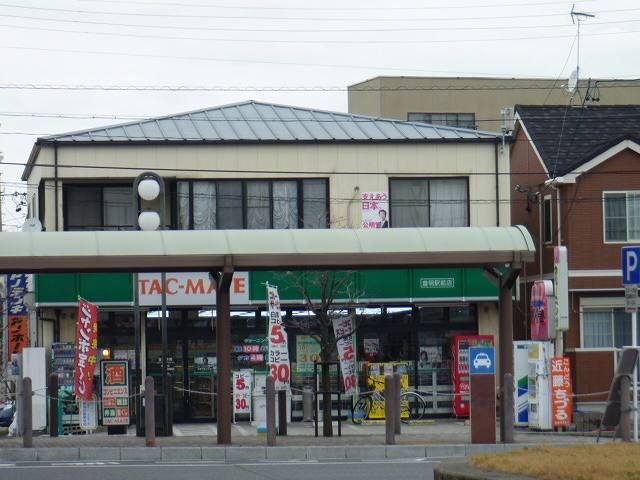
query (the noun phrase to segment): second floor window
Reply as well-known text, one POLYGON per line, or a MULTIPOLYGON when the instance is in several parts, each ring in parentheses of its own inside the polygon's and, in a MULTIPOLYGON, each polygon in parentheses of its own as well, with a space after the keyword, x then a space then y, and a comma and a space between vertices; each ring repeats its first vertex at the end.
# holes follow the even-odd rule
POLYGON ((64 186, 64 220, 65 230, 132 230, 135 223, 135 214, 133 205, 132 186, 128 185, 115 185, 72 184, 64 186))
POLYGON ((390 218, 392 227, 460 227, 469 225, 468 198, 468 178, 395 178, 390 180, 390 218))
POLYGON ((408 121, 429 123, 429 124, 463 128, 474 129, 476 128, 475 121, 475 113, 428 113, 416 112, 408 114, 408 121))
POLYGON ((179 229, 211 230, 218 229, 273 229, 328 228, 328 181, 324 179, 275 179, 273 180, 257 180, 177 181, 177 224, 179 229))
POLYGON ((640 191, 634 191, 630 192, 604 192, 604 237, 606 242, 627 242, 640 240, 640 191))

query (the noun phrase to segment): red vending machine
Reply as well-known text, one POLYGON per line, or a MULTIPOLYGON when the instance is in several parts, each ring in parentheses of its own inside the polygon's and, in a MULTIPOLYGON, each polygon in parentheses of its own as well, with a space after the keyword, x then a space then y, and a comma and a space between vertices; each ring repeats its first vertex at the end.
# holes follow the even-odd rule
POLYGON ((452 378, 454 390, 453 408, 453 412, 456 417, 469 417, 470 412, 469 383, 469 347, 478 346, 494 346, 494 340, 492 335, 472 335, 470 336, 454 336, 451 341, 452 355, 452 378))

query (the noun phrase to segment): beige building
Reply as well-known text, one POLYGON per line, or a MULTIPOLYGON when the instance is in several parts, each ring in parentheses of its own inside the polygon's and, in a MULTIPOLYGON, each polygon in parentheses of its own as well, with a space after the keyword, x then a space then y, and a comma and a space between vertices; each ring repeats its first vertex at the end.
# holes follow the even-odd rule
POLYGON ((509 130, 513 127, 508 114, 506 125, 501 111, 516 105, 580 105, 585 101, 587 105, 619 105, 640 103, 640 82, 601 80, 580 81, 576 91, 572 96, 565 87, 567 80, 522 78, 442 77, 377 77, 349 86, 348 91, 348 108, 350 113, 397 119, 499 132, 504 125, 509 130))

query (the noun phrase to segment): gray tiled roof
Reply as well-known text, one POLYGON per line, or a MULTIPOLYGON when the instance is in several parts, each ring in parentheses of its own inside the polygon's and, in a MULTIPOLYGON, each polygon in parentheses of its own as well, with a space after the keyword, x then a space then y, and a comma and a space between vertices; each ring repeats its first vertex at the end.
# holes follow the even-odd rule
POLYGON ((614 145, 626 139, 640 141, 640 105, 597 106, 579 107, 555 106, 530 106, 516 105, 516 112, 527 130, 551 177, 563 175, 572 171, 614 145))
POLYGON ((474 130, 387 119, 287 106, 251 101, 239 103, 128 123, 44 137, 39 139, 39 144, 52 141, 61 142, 309 142, 354 141, 358 142, 405 141, 413 142, 430 141, 460 141, 497 140, 497 134, 474 130))

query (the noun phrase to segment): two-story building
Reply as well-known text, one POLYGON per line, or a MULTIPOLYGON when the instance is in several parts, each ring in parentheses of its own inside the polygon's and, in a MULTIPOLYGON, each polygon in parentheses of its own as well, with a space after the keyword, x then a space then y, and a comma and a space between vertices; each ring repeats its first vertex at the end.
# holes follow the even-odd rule
MULTIPOLYGON (((40 138, 35 144, 22 178, 30 184, 29 197, 46 231, 92 229, 107 230, 132 229, 136 223, 132 181, 143 170, 161 174, 166 185, 165 229, 253 229, 390 227, 505 226, 510 224, 509 152, 498 135, 482 131, 368 117, 249 101, 186 113, 40 138), (377 219, 365 219, 375 204, 377 219)), ((457 334, 498 334, 497 291, 478 268, 418 269, 408 268, 389 271, 353 272, 358 297, 338 299, 364 319, 357 334, 358 359, 373 361, 399 360, 409 362, 412 385, 443 396, 429 406, 430 412, 444 414, 451 412, 450 337, 457 334), (418 362, 422 352, 431 354, 430 362, 418 362)), ((137 287, 130 274, 46 274, 35 278, 39 345, 73 340, 75 333, 75 307, 78 295, 100 304, 100 343, 113 356, 133 359, 134 335, 132 307, 136 287, 144 310, 142 370, 151 375, 159 373, 160 341, 157 312, 161 287, 158 276, 141 275, 137 287)), ((215 314, 207 273, 168 275, 166 287, 169 307, 169 356, 177 385, 189 391, 210 391, 215 383, 215 314)), ((278 285, 289 316, 308 315, 299 292, 284 278, 268 272, 248 272, 235 275, 232 324, 234 368, 266 369, 264 354, 266 281, 278 285)), ((175 415, 178 419, 215 417, 209 397, 186 391, 176 392, 175 415)), ((312 371, 313 348, 304 336, 291 331, 290 340, 294 385, 312 371)))
MULTIPOLYGON (((511 187, 513 191, 512 223, 527 225, 538 244, 535 263, 527 265, 527 272, 522 276, 521 302, 515 313, 520 319, 515 326, 516 338, 529 338, 527 313, 532 281, 540 279, 553 279, 555 245, 564 245, 568 250, 569 304, 569 329, 564 335, 564 351, 571 357, 574 371, 574 388, 578 395, 608 391, 615 367, 618 349, 624 345, 631 345, 631 314, 625 313, 621 266, 621 246, 639 242, 640 236, 640 105, 571 107, 563 106, 520 106, 516 107, 516 122, 511 150, 511 187)), ((577 398, 578 406, 594 407, 606 399, 606 395, 587 396, 577 398)))

